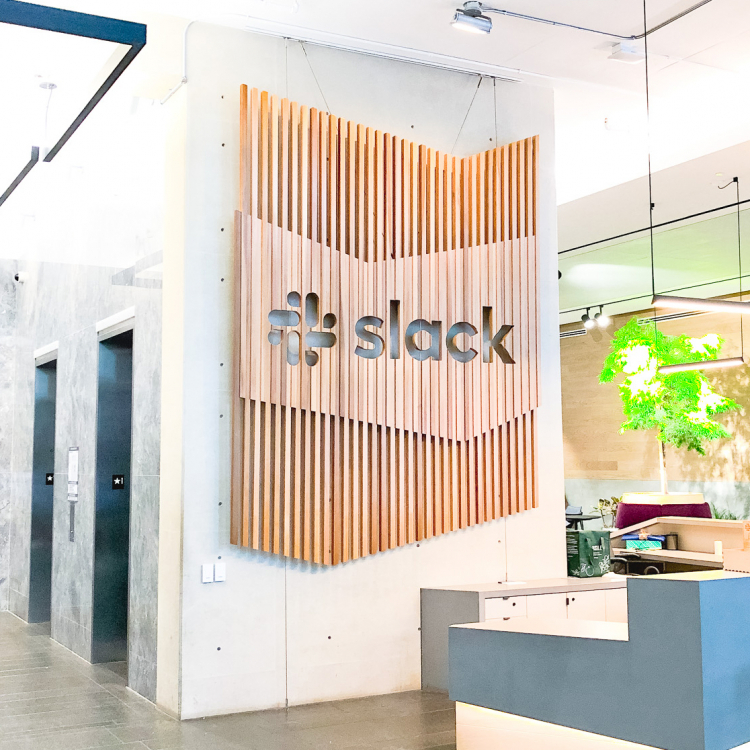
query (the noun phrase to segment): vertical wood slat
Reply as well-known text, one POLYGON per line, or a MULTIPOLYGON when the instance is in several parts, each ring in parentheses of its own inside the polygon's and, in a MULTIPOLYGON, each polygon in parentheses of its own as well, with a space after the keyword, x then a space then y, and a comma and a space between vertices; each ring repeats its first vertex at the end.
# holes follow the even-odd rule
POLYGON ((240 350, 235 388, 248 397, 236 399, 232 434, 243 450, 233 449, 231 537, 234 543, 325 564, 336 563, 537 506, 534 409, 539 399, 536 205, 537 138, 459 160, 254 90, 242 92, 240 208, 247 220, 238 221, 235 278, 240 288, 234 303, 240 350), (401 336, 411 319, 442 320, 444 337, 452 320, 477 320, 485 303, 496 309, 493 331, 506 319, 517 325, 508 340, 517 365, 482 364, 459 365, 444 353, 441 362, 417 362, 402 349, 399 359, 388 358, 388 299, 401 301, 401 336), (337 314, 338 349, 349 352, 357 343, 348 325, 365 313, 384 320, 385 355, 379 361, 337 356, 337 350, 319 349, 317 367, 305 365, 304 294, 314 290, 319 296, 318 331, 326 311, 337 314), (292 289, 302 293, 300 365, 286 365, 287 338, 274 350, 267 345, 269 308, 286 308, 286 293, 292 289))

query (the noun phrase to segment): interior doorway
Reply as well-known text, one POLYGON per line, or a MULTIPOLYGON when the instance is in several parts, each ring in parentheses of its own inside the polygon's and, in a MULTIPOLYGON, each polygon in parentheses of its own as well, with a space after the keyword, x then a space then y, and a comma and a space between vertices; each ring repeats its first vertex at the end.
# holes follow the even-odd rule
POLYGON ((132 412, 132 366, 133 330, 100 341, 98 365, 96 475, 96 499, 92 643, 92 662, 127 662, 130 504, 131 434, 132 412))
POLYGON ((28 620, 31 624, 50 621, 51 603, 52 549, 55 446, 56 385, 57 361, 53 360, 36 366, 33 438, 31 525, 29 569, 29 597, 28 620))

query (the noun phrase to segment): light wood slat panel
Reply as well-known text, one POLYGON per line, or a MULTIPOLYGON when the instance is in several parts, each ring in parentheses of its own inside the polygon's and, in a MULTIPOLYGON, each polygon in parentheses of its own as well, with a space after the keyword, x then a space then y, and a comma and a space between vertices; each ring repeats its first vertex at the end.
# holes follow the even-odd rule
MULTIPOLYGON (((379 476, 380 462, 377 455, 379 442, 377 433, 378 413, 377 370, 376 361, 367 359, 367 426, 369 445, 367 455, 371 459, 365 461, 369 474, 368 488, 369 550, 370 554, 377 552, 379 548, 379 476)), ((377 261, 376 218, 376 141, 374 128, 366 128, 366 135, 366 222, 365 255, 366 261, 366 289, 363 298, 367 300, 367 308, 377 315, 376 302, 376 284, 378 265, 377 261)))
MULTIPOLYGON (((340 219, 343 215, 340 206, 342 191, 339 167, 341 153, 340 120, 331 114, 329 120, 329 197, 330 231, 332 252, 331 273, 331 298, 337 302, 335 313, 339 322, 342 318, 341 263, 341 230, 340 219)), ((341 467, 343 459, 342 441, 343 427, 343 420, 335 415, 334 420, 333 444, 331 456, 332 495, 329 499, 331 510, 331 563, 335 565, 342 561, 342 519, 343 481, 341 467)), ((341 359, 331 357, 331 373, 330 394, 332 414, 341 415, 341 359)))
MULTIPOLYGON (((352 215, 354 210, 355 185, 352 178, 353 170, 353 124, 349 122, 341 125, 342 141, 341 179, 342 195, 341 211, 345 237, 340 250, 347 253, 341 257, 344 262, 342 269, 342 313, 349 322, 352 318, 351 278, 354 238, 352 215)), ((356 494, 353 486, 354 482, 352 442, 354 438, 354 426, 350 418, 350 394, 354 391, 350 359, 341 358, 341 366, 343 389, 342 396, 345 406, 343 411, 345 431, 344 438, 343 482, 342 555, 343 562, 353 558, 352 506, 356 503, 356 494)), ((341 344, 347 352, 352 350, 352 342, 350 338, 351 327, 342 320, 340 328, 341 344)))
MULTIPOLYGON (((404 142, 403 189, 404 221, 404 268, 403 308, 413 309, 413 264, 406 259, 414 256, 415 207, 413 182, 414 178, 414 144, 404 142)), ((415 446, 411 433, 405 430, 404 438, 405 446, 404 469, 406 481, 405 493, 407 509, 406 526, 406 543, 416 542, 416 464, 414 450, 415 446)), ((415 363, 405 350, 402 356, 404 363, 404 414, 405 424, 413 424, 415 404, 414 397, 415 363)))
MULTIPOLYGON (((385 134, 384 152, 385 227, 384 264, 386 271, 386 295, 388 300, 397 299, 396 294, 395 263, 391 262, 395 257, 397 224, 395 208, 395 177, 396 139, 389 134, 385 134)), ((396 430, 392 427, 388 431, 386 466, 389 471, 387 484, 388 518, 388 541, 387 548, 392 549, 398 546, 398 478, 397 474, 398 452, 396 430)), ((391 425, 395 424, 396 400, 396 360, 390 359, 390 352, 386 352, 386 366, 387 370, 386 415, 387 420, 391 425)), ((386 327, 390 326, 390 306, 385 312, 386 327)))
MULTIPOLYGON (((375 131, 375 206, 376 220, 375 224, 376 268, 376 284, 377 316, 387 324, 387 307, 383 301, 388 298, 387 270, 389 265, 386 261, 386 139, 381 131, 375 131)), ((388 493, 389 465, 387 458, 388 449, 387 416, 388 385, 387 378, 387 357, 376 359, 379 447, 378 503, 379 539, 378 551, 386 551, 389 547, 389 521, 390 513, 388 493)), ((385 334, 384 326, 380 331, 385 334)))
MULTIPOLYGON (((394 215, 395 223, 394 230, 395 244, 393 258, 395 298, 399 303, 399 309, 404 296, 404 248, 405 224, 404 173, 405 145, 403 139, 394 139, 394 215)), ((398 547, 407 544, 407 504, 406 499, 408 488, 406 477, 406 443, 403 429, 395 429, 397 442, 398 506, 398 520, 397 541, 398 547)), ((406 389, 404 377, 405 369, 397 365, 405 355, 402 341, 403 321, 401 320, 397 342, 397 359, 392 360, 395 371, 395 424, 404 424, 406 389)))
MULTIPOLYGON (((435 242, 434 267, 431 302, 441 321, 446 321, 446 298, 440 291, 448 287, 445 270, 445 158, 437 151, 435 157, 435 242)), ((439 535, 447 532, 445 479, 447 475, 444 462, 443 437, 436 437, 435 444, 436 453, 433 461, 435 478, 435 534, 439 535)), ((431 385, 433 392, 432 410, 441 436, 447 433, 447 418, 446 389, 440 385, 447 383, 447 363, 450 357, 445 353, 437 367, 431 385)))
MULTIPOLYGON (((305 290, 313 290, 313 240, 312 229, 317 208, 315 201, 316 185, 317 180, 312 168, 314 148, 313 142, 315 115, 316 110, 302 107, 302 117, 301 146, 302 150, 301 167, 302 172, 301 187, 302 224, 304 231, 302 259, 302 285, 300 291, 300 366, 305 358, 306 346, 305 342, 308 331, 305 312, 305 290)), ((302 368, 301 403, 308 407, 302 411, 303 424, 302 430, 304 470, 302 478, 303 516, 302 543, 304 560, 312 560, 312 549, 313 529, 312 516, 314 489, 313 467, 314 441, 312 425, 312 368, 302 368)))
MULTIPOLYGON (((448 365, 448 434, 454 436, 450 441, 450 453, 449 458, 451 470, 449 479, 451 487, 451 521, 450 530, 454 531, 460 528, 460 498, 459 479, 460 473, 458 457, 459 413, 458 383, 457 379, 458 365, 452 357, 448 365)), ((450 190, 446 200, 447 222, 447 232, 450 250, 457 249, 456 201, 458 185, 457 180, 458 176, 455 157, 449 157, 448 164, 450 174, 447 183, 450 190)), ((458 304, 456 298, 459 287, 456 264, 457 253, 451 251, 449 263, 447 261, 448 274, 456 280, 455 284, 449 285, 446 296, 448 301, 448 312, 453 320, 457 320, 458 304)))
MULTIPOLYGON (((418 406, 418 417, 414 420, 417 431, 417 514, 418 540, 428 537, 428 501, 426 440, 421 436, 430 434, 429 408, 425 408, 425 404, 429 404, 429 372, 430 360, 417 364, 417 382, 415 386, 415 402, 418 406)), ((427 147, 420 144, 417 151, 417 163, 416 176, 418 188, 417 241, 419 265, 413 276, 414 282, 414 293, 418 306, 418 317, 428 319, 429 295, 429 267, 426 261, 428 251, 427 240, 428 236, 427 227, 427 147)))
MULTIPOLYGON (((234 373, 231 542, 321 564, 336 564, 537 506, 534 411, 539 401, 539 359, 536 220, 537 137, 460 159, 259 91, 241 90, 240 203, 235 252, 235 334, 239 350, 234 373), (441 321, 440 361, 414 359, 402 339, 410 320, 441 321), (373 346, 354 335, 354 322, 364 315, 379 316, 384 350, 375 360, 352 356, 355 345, 373 346), (469 363, 457 362, 446 349, 448 329, 456 321, 471 321, 479 331, 475 338, 460 334, 455 341, 461 352, 473 347, 479 354, 469 363), (487 342, 506 321, 514 327, 503 343, 517 363, 507 366, 487 342), (399 301, 398 357, 391 358, 390 299, 399 301), (314 293, 319 301, 316 320, 305 321, 306 295, 314 293), (483 307, 492 309, 491 331, 483 331, 483 307), (282 312, 293 310, 301 319, 278 325, 282 312), (322 343, 321 332, 330 330, 337 339, 333 347, 322 343), (327 312, 337 316, 333 329, 323 327, 327 312), (290 364, 295 356, 294 336, 299 336, 299 364, 290 364), (306 363, 306 352, 317 354, 317 364, 306 363), (270 310, 280 311, 272 325, 270 310)), ((415 336, 417 348, 429 346, 427 332, 415 336)))
MULTIPOLYGON (((247 287, 242 278, 243 214, 239 209, 235 214, 234 230, 233 299, 233 333, 235 341, 240 341, 240 345, 233 350, 232 375, 232 450, 230 528, 230 544, 242 544, 242 518, 245 510, 246 496, 243 485, 245 468, 244 457, 244 419, 245 399, 243 395, 243 380, 245 369, 242 365, 242 352, 246 350, 246 341, 242 333, 245 329, 245 322, 243 318, 243 289, 247 287)), ((243 87, 244 99, 241 104, 247 110, 247 87, 243 87)), ((246 120, 241 124, 246 127, 246 120)), ((241 148, 241 160, 243 155, 241 148)))
MULTIPOLYGON (((312 397, 311 408, 314 426, 313 511, 313 562, 323 563, 323 547, 324 499, 323 486, 325 435, 325 421, 323 399, 323 383, 322 366, 319 359, 318 366, 311 367, 312 379, 312 397)), ((325 243, 325 187, 324 183, 325 137, 324 112, 316 111, 313 126, 313 172, 315 176, 315 193, 316 198, 315 225, 313 232, 314 243, 312 255, 313 261, 312 284, 314 289, 318 290, 319 302, 323 302, 323 268, 325 255, 319 246, 325 243)), ((319 305, 318 318, 322 311, 319 305)))
MULTIPOLYGON (((442 493, 440 458, 440 427, 442 412, 439 389, 440 367, 449 355, 445 350, 445 341, 441 340, 441 360, 437 362, 430 362, 430 411, 435 438, 430 437, 428 499, 432 515, 429 526, 430 536, 441 534, 443 530, 442 493)), ((440 320, 443 327, 443 338, 447 333, 444 317, 439 316, 440 283, 439 270, 439 262, 442 255, 440 244, 441 234, 440 230, 442 181, 441 168, 442 159, 436 151, 429 149, 431 186, 428 192, 430 204, 430 244, 432 249, 429 257, 430 269, 429 304, 430 309, 440 320)))
MULTIPOLYGON (((358 259, 358 249, 360 242, 359 228, 362 224, 359 220, 360 165, 358 142, 359 128, 351 121, 348 125, 349 141, 348 145, 349 161, 349 226, 350 248, 349 253, 350 275, 350 293, 353 298, 349 310, 350 330, 352 320, 357 318, 357 301, 359 297, 359 282, 360 264, 354 261, 358 259)), ((351 533, 351 559, 361 558, 361 528, 360 523, 362 502, 361 487, 361 455, 360 444, 361 430, 359 400, 361 385, 359 377, 360 358, 352 357, 349 361, 351 388, 350 409, 353 430, 352 449, 351 533)))

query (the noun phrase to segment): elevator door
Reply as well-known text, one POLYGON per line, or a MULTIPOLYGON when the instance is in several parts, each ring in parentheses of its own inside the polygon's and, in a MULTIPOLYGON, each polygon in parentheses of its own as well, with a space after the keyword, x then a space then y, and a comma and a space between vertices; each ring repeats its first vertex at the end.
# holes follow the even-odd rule
POLYGON ((35 395, 33 437, 31 524, 29 598, 28 621, 34 623, 50 621, 51 596, 52 548, 55 433, 56 385, 56 360, 36 367, 35 378, 35 395))
POLYGON ((132 349, 133 335, 130 331, 99 342, 97 427, 95 549, 93 603, 92 662, 126 661, 127 653, 130 500, 131 428, 132 396, 132 349))

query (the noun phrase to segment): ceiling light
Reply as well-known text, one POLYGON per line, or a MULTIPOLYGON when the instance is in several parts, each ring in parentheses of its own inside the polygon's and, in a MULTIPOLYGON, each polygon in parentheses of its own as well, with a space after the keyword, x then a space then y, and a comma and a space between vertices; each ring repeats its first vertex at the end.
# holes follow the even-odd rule
POLYGON ((609 56, 608 59, 631 64, 639 63, 645 59, 645 53, 638 43, 631 41, 623 41, 612 46, 612 52, 609 56))
POLYGON ((741 366, 745 364, 743 357, 730 358, 704 361, 690 362, 662 366, 657 369, 661 374, 670 374, 684 371, 714 369, 720 369, 741 366))
POLYGON ((594 319, 590 317, 590 310, 591 309, 587 308, 586 312, 581 318, 584 328, 588 330, 595 328, 596 323, 594 319))
POLYGON ((600 306, 600 310, 594 317, 595 323, 601 328, 606 328, 610 325, 612 321, 608 316, 603 313, 603 306, 600 306))
POLYGON ((750 314, 750 303, 715 299, 707 299, 661 295, 654 295, 652 301, 652 305, 659 307, 664 307, 677 309, 696 310, 715 312, 723 312, 739 314, 750 314))
POLYGON ((482 14, 482 3, 472 0, 464 3, 463 9, 456 9, 452 23, 456 28, 478 34, 489 34, 492 29, 492 20, 486 16, 482 14))

